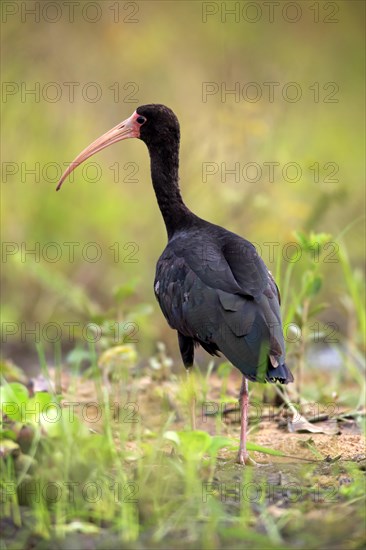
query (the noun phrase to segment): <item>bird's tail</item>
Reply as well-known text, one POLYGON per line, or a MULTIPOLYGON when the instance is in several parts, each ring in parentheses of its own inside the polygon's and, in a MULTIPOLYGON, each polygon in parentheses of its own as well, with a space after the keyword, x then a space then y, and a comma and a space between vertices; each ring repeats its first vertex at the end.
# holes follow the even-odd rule
POLYGON ((270 360, 269 362, 266 375, 266 381, 273 383, 275 382, 279 382, 282 384, 287 384, 294 381, 294 378, 291 372, 285 363, 281 364, 276 367, 275 368, 272 364, 270 360))

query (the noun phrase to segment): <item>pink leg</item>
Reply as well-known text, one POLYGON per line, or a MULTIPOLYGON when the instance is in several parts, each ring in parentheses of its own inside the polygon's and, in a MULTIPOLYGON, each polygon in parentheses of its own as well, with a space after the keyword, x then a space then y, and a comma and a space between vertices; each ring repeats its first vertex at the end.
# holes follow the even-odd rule
POLYGON ((196 398, 194 391, 195 390, 191 387, 192 385, 192 381, 190 376, 191 374, 191 368, 187 368, 186 371, 187 375, 187 379, 188 391, 191 393, 190 398, 190 414, 191 426, 191 430, 194 431, 196 430, 196 416, 195 412, 196 398))
POLYGON ((239 396, 239 400, 241 415, 240 439, 240 443, 238 455, 237 462, 243 465, 247 464, 254 465, 256 464, 254 460, 250 458, 246 450, 247 433, 248 415, 249 402, 248 383, 247 379, 243 375, 242 383, 239 396))

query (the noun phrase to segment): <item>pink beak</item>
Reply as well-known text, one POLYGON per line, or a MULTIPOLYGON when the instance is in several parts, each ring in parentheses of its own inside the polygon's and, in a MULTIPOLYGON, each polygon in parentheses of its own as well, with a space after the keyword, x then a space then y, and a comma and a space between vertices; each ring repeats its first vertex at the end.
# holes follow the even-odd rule
POLYGON ((62 184, 69 174, 75 170, 82 163, 96 153, 109 146, 121 140, 140 136, 140 127, 136 120, 139 115, 134 111, 133 115, 98 138, 79 154, 70 164, 63 174, 57 186, 56 191, 60 189, 62 184))

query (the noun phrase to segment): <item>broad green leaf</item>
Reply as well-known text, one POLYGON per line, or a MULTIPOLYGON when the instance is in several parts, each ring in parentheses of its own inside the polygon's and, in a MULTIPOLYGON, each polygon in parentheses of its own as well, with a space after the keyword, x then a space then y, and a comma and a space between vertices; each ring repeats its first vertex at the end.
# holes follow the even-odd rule
POLYGON ((22 384, 15 382, 11 382, 13 383, 8 383, 0 387, 0 401, 2 414, 5 414, 8 418, 17 420, 21 420, 22 411, 25 407, 29 399, 29 394, 27 388, 22 384))
POLYGON ((180 440, 180 450, 186 460, 190 460, 200 458, 209 448, 211 444, 211 436, 207 432, 196 430, 197 431, 183 432, 177 432, 180 440))
POLYGON ((38 424, 41 419, 41 415, 46 411, 48 415, 48 410, 50 409, 49 405, 52 401, 52 397, 49 393, 45 392, 38 392, 27 403, 22 415, 22 422, 27 423, 33 423, 38 424))
POLYGON ((218 451, 222 448, 224 447, 228 447, 232 445, 232 440, 226 437, 220 436, 213 436, 211 439, 211 444, 208 450, 208 453, 212 456, 216 456, 218 451))

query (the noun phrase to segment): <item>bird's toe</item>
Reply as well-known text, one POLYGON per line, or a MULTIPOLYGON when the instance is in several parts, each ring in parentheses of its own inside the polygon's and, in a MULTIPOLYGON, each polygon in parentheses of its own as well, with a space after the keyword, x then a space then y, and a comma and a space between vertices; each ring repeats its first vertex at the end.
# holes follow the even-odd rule
POLYGON ((250 466, 256 466, 257 464, 249 455, 249 453, 245 451, 239 450, 237 459, 237 463, 242 465, 245 466, 245 465, 250 466))

